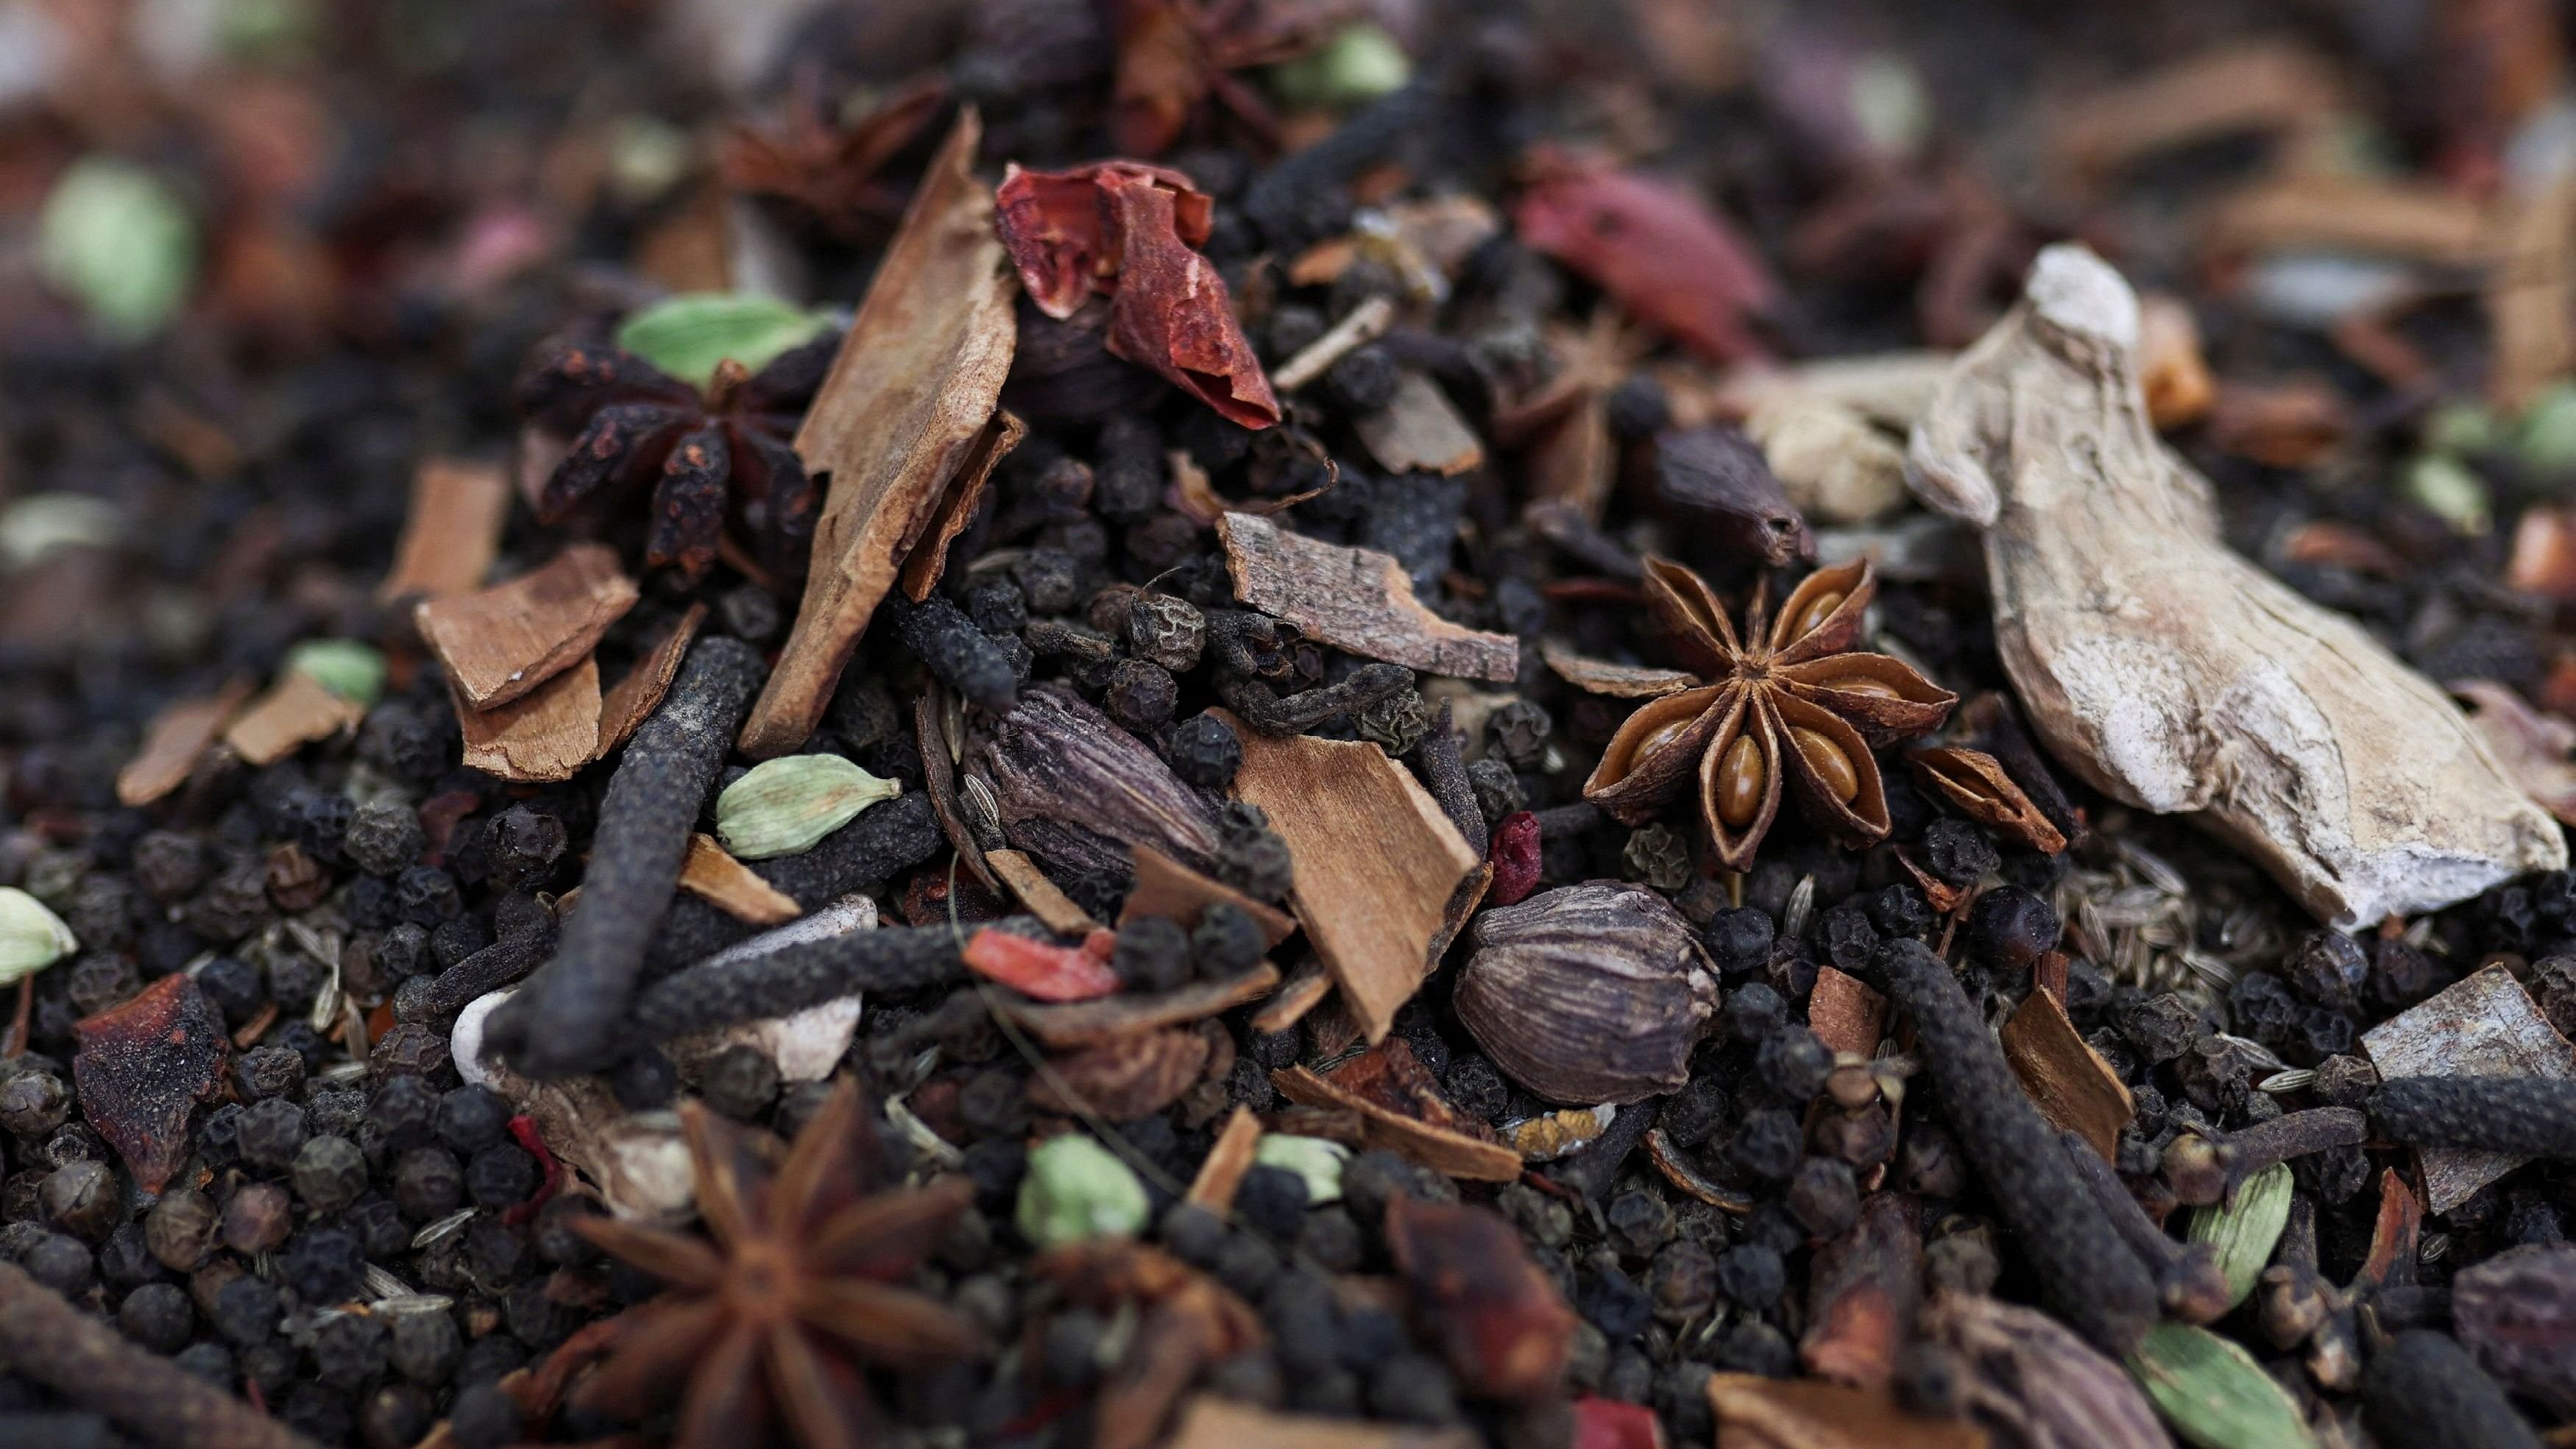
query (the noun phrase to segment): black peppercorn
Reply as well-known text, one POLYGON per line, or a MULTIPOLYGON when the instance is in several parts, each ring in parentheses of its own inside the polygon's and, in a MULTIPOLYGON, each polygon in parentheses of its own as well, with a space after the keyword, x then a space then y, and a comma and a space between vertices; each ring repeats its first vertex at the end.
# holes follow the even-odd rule
POLYGON ((1812 931, 1818 954, 1845 972, 1856 972, 1864 967, 1879 943, 1879 934, 1862 907, 1846 903, 1823 912, 1812 931))
POLYGON ((540 1172, 534 1157, 514 1143, 503 1143, 476 1153, 468 1162, 465 1175, 467 1191, 478 1206, 497 1209, 514 1205, 526 1199, 538 1187, 540 1172))
POLYGON ((291 1177, 295 1192, 315 1213, 328 1215, 339 1211, 355 1201, 368 1185, 368 1168, 362 1151, 346 1137, 318 1136, 305 1141, 292 1162, 291 1177))
POLYGON ((2041 955, 2056 948, 2063 929, 2057 912, 2046 900, 2018 886, 2003 886, 1983 893, 1972 906, 1966 924, 1965 942, 1972 957, 1987 965, 2016 975, 2028 971, 2041 955))
POLYGON ((1749 1043, 1766 1041, 1786 1020, 1786 1003, 1770 985, 1757 981, 1740 986, 1727 996, 1722 1006, 1728 1028, 1736 1040, 1749 1043))
POLYGON ((1772 1093, 1784 1102, 1802 1105, 1824 1089, 1825 1081, 1834 1068, 1833 1053, 1807 1028, 1793 1024, 1783 1026, 1766 1036, 1757 1050, 1755 1068, 1757 1076, 1772 1093))
POLYGON ((134 1341, 159 1353, 171 1355, 187 1345, 194 1330, 195 1313, 184 1290, 169 1283, 150 1283, 132 1290, 118 1307, 117 1319, 120 1330, 134 1341))
POLYGON ((713 1110, 737 1120, 749 1121, 768 1108, 777 1096, 781 1079, 774 1062, 756 1047, 738 1042, 717 1052, 708 1062, 700 1083, 701 1094, 713 1110))
POLYGON ((1778 1301, 1786 1290, 1786 1267, 1781 1253, 1771 1246, 1755 1243, 1742 1243, 1729 1248, 1717 1258, 1716 1272, 1719 1291, 1730 1301, 1742 1307, 1755 1310, 1766 1309, 1778 1301))
POLYGON ((1187 983, 1191 969, 1191 938, 1176 922, 1156 917, 1141 917, 1119 928, 1111 964, 1125 984, 1132 989, 1150 992, 1168 991, 1187 983))
POLYGON ((303 1085, 306 1064, 300 1054, 286 1046, 273 1044, 256 1047, 238 1057, 235 1066, 235 1076, 244 1097, 252 1101, 292 1094, 303 1085))
POLYGON ((1956 887, 1969 886, 2000 865, 2000 857, 1991 840, 1977 825, 1954 817, 1942 817, 1926 827, 1921 844, 1925 869, 1942 883, 1956 887))
POLYGON ((1727 1147, 1729 1158, 1746 1171, 1767 1179, 1782 1180, 1794 1174, 1803 1152, 1803 1134, 1796 1116, 1785 1110, 1766 1108, 1746 1111, 1727 1147))
POLYGON ((278 1296, 275 1289, 259 1277, 243 1274, 226 1283, 216 1292, 208 1318, 218 1334, 234 1345, 244 1347, 264 1342, 275 1329, 279 1313, 278 1296))
POLYGON ((1190 933, 1188 949, 1200 976, 1212 980, 1229 980, 1258 966, 1268 946, 1261 928, 1246 911, 1227 902, 1216 902, 1205 908, 1195 929, 1190 933))
POLYGON ((72 1104, 71 1092, 62 1079, 48 1071, 21 1071, 0 1082, 0 1128, 22 1139, 32 1139, 51 1133, 66 1121, 72 1104))
POLYGON ((1102 698, 1103 709, 1123 727, 1140 734, 1149 733, 1170 719, 1179 694, 1171 672, 1156 664, 1140 659, 1125 659, 1112 666, 1102 698))
POLYGON ((404 1216, 415 1222, 424 1222, 445 1216, 461 1205, 465 1189, 462 1169, 454 1155, 444 1149, 432 1146, 411 1149, 396 1159, 391 1178, 391 1197, 404 1216))
POLYGON ((238 1149, 242 1160, 256 1168, 271 1171, 285 1170, 307 1139, 303 1107, 282 1098, 271 1098, 245 1107, 238 1125, 238 1149))
POLYGON ((1815 1239, 1836 1237, 1853 1225, 1859 1214, 1859 1197, 1855 1173, 1849 1164, 1833 1158, 1810 1156, 1801 1163, 1793 1179, 1786 1200, 1788 1209, 1815 1239))

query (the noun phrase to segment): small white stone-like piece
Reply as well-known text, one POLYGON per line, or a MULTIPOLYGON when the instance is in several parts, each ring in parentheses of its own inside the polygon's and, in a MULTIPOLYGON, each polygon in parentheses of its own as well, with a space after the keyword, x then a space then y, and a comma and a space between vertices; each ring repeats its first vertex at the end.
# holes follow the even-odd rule
MULTIPOLYGON (((2362 1035, 2361 1046, 2382 1078, 2462 1076, 2576 1078, 2576 1049, 2551 1024, 2524 987, 2500 964, 2487 966, 2362 1035)), ((2425 1148, 2420 1153, 2429 1211, 2439 1214, 2458 1206, 2482 1187, 2529 1159, 2508 1154, 2459 1148, 2425 1148)))
POLYGON ((2556 822, 2526 797, 2455 705, 2350 619, 2310 602, 2221 543, 2209 484, 2155 437, 2140 386, 2138 300, 2116 271, 2079 245, 2047 248, 2032 270, 2026 298, 1958 360, 1911 439, 1908 481, 1927 504, 1983 527, 1999 654, 2034 728, 2061 761, 2107 795, 2155 813, 2189 813, 2264 867, 2318 918, 2345 929, 2454 904, 2517 874, 2566 865, 2567 844, 2556 822))

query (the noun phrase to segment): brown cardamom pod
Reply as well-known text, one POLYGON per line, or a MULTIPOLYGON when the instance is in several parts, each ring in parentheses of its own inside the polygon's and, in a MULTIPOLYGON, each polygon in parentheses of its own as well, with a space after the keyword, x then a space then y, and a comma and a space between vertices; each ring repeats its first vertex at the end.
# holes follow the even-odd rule
POLYGON ((1003 824, 1015 845, 1053 856, 1043 838, 1022 844, 1022 828, 1036 822, 1092 838, 1105 837, 1124 846, 1148 845, 1197 869, 1212 865, 1218 846, 1211 809, 1152 750, 1073 693, 1048 686, 1023 690, 1011 711, 989 718, 976 734, 968 764, 991 785, 1003 824))
POLYGON ((1632 883, 1597 881, 1551 891, 1478 916, 1473 933, 1476 951, 1461 972, 1453 1002, 1461 1021, 1506 1074, 1543 1098, 1570 1104, 1630 1103, 1686 1084, 1689 1056, 1715 1014, 1720 994, 1711 964, 1690 925, 1658 894, 1632 883))

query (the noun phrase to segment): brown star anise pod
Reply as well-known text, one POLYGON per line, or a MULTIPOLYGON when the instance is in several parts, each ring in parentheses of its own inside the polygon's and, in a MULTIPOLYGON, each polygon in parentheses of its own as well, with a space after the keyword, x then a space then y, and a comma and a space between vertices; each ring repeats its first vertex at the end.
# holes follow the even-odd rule
POLYGON ((901 212, 909 188, 879 174, 948 108, 949 86, 944 75, 926 75, 901 84, 862 116, 837 122, 829 116, 812 67, 799 71, 780 120, 770 125, 737 125, 728 132, 719 155, 719 169, 727 184, 738 192, 778 198, 837 242, 874 239, 901 212))
POLYGON ((754 374, 728 358, 703 392, 622 348, 574 343, 553 345, 540 352, 516 387, 521 413, 542 426, 574 439, 540 491, 535 510, 541 523, 557 524, 588 501, 655 479, 646 559, 653 565, 675 565, 694 581, 713 562, 728 520, 740 527, 761 566, 779 578, 801 577, 821 494, 792 449, 791 438, 838 350, 839 334, 831 333, 779 355, 754 374))
POLYGON ((1812 572, 1769 618, 1758 590, 1742 636, 1704 579, 1676 563, 1649 557, 1643 578, 1649 610, 1676 652, 1701 682, 1640 707, 1617 731, 1584 788, 1584 797, 1626 824, 1642 823, 1696 772, 1700 812, 1721 866, 1746 871, 1778 811, 1785 779, 1812 818, 1846 845, 1882 840, 1891 827, 1873 747, 1927 732, 1941 724, 1958 700, 1894 657, 1853 650, 1876 585, 1867 560, 1812 572))
POLYGON ((679 1389, 676 1449, 747 1449, 764 1441, 761 1425, 775 1417, 804 1449, 856 1449, 872 1441, 875 1412, 860 1366, 917 1369, 978 1353, 984 1346, 976 1327, 950 1309, 895 1284, 917 1267, 973 1193, 968 1180, 947 1176, 920 1188, 868 1192, 860 1169, 876 1146, 855 1084, 843 1081, 764 1181, 748 1134, 691 1101, 680 1108, 705 1237, 602 1217, 578 1219, 576 1229, 600 1248, 671 1285, 669 1291, 637 1310, 642 1319, 577 1395, 587 1406, 634 1420, 679 1389))

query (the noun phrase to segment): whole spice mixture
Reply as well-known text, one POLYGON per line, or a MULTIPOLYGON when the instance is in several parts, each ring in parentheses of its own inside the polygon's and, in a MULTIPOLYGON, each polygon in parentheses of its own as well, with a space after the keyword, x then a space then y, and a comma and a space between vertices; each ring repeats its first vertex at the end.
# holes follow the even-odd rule
POLYGON ((2021 6, 1424 0, 385 0, 0 2, 0 1445, 802 1449, 2379 1449, 2576 1443, 2576 664, 2576 134, 2561 8, 2528 0, 2100 7, 2071 24, 2021 6))

